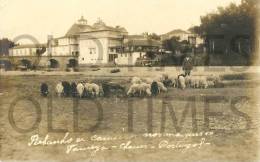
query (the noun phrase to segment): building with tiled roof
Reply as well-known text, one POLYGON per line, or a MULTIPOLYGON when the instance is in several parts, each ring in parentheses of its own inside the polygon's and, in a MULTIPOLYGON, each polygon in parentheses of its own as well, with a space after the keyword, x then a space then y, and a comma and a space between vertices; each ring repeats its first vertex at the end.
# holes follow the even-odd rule
POLYGON ((174 29, 176 30, 173 30, 165 34, 161 35, 161 39, 162 41, 171 39, 175 37, 176 38, 181 42, 182 41, 187 41, 191 44, 197 46, 204 43, 204 41, 198 34, 192 33, 191 32, 179 29, 174 29))
MULTIPOLYGON (((128 35, 127 31, 124 27, 118 26, 113 27, 108 25, 100 19, 91 26, 86 19, 82 16, 79 20, 70 27, 64 36, 59 37, 55 38, 49 37, 47 43, 43 46, 47 48, 46 52, 41 55, 42 60, 49 60, 49 62, 44 64, 52 68, 65 67, 72 67, 76 65, 97 64, 113 64, 118 60, 120 64, 129 64, 125 63, 125 58, 122 59, 116 59, 122 56, 123 55, 130 58, 134 55, 134 60, 145 55, 147 51, 157 49, 161 46, 160 42, 153 40, 151 40, 144 36, 138 35, 128 35), (130 49, 134 49, 134 51, 128 50, 130 49)), ((26 54, 26 56, 35 55, 35 51, 39 45, 21 45, 12 49, 13 53, 18 56, 22 56, 26 54)), ((135 64, 134 63, 128 63, 131 64, 135 64)))

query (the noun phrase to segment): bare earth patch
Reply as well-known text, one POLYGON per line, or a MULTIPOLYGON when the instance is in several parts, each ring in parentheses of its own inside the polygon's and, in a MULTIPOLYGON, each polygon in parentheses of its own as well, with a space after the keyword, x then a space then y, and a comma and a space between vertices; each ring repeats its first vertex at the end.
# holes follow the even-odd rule
MULTIPOLYGON (((106 98, 99 98, 95 100, 87 99, 83 99, 76 101, 71 98, 58 98, 54 93, 52 98, 45 98, 40 96, 39 91, 40 82, 45 81, 52 87, 56 84, 58 80, 65 80, 69 81, 85 79, 91 79, 91 77, 82 75, 74 75, 70 76, 9 76, 1 77, 0 82, 0 105, 1 111, 0 115, 1 135, 1 160, 30 160, 85 161, 189 161, 258 161, 259 140, 258 131, 260 126, 259 115, 259 105, 254 96, 260 93, 258 84, 250 86, 240 86, 244 84, 238 84, 234 86, 227 86, 223 88, 199 89, 187 89, 183 90, 170 88, 168 92, 153 98, 130 98, 113 96, 106 98), (74 138, 79 137, 83 137, 88 140, 86 144, 103 144, 107 146, 117 145, 118 146, 131 140, 133 145, 142 145, 157 146, 162 140, 166 140, 170 143, 176 143, 180 139, 171 137, 155 138, 146 138, 142 135, 151 131, 154 133, 161 133, 163 127, 165 133, 169 133, 173 134, 177 133, 178 125, 181 134, 192 133, 194 128, 197 128, 196 132, 202 132, 213 131, 213 135, 205 138, 211 145, 206 145, 200 148, 192 148, 185 151, 182 149, 131 149, 125 150, 113 149, 97 152, 95 156, 91 156, 91 151, 75 152, 66 155, 66 149, 63 145, 43 146, 28 146, 32 135, 39 134, 43 139, 47 133, 51 139, 58 139, 63 138, 66 132, 69 132, 69 136, 74 138), (35 101, 39 104, 41 112, 41 119, 38 126, 30 132, 22 133, 14 129, 10 123, 10 105, 18 98, 23 96, 28 97, 31 101, 25 100, 19 101, 15 106, 13 116, 16 126, 20 128, 26 129, 32 126, 37 120, 37 112, 32 102, 35 101), (90 140, 93 135, 112 137, 122 137, 119 139, 100 142, 90 140), (210 97, 209 112, 220 112, 220 115, 211 115, 207 124, 205 117, 207 113, 205 98, 210 97), (95 130, 83 130, 91 127, 97 123, 100 113, 96 103, 101 105, 102 113, 102 117, 99 124, 95 130), (50 116, 52 117, 52 124, 54 130, 61 129, 59 133, 51 131, 48 127, 50 116), (78 126, 79 130, 75 130, 75 112, 77 112, 78 118, 78 126), (128 132, 129 128, 129 118, 132 114, 132 132, 128 132), (195 116, 192 116, 192 108, 195 104, 196 111, 195 116), (53 111, 48 113, 48 105, 52 104, 53 111), (235 103, 236 112, 231 106, 233 100, 235 103), (75 110, 75 102, 78 102, 78 106, 75 110), (196 103, 190 107, 186 110, 187 105, 191 105, 196 103), (196 122, 196 127, 194 124, 194 117, 196 122), (213 130, 207 130, 207 126, 213 130), (165 118, 161 117, 165 114, 165 118)), ((127 84, 128 80, 120 77, 106 77, 106 79, 125 84, 127 84)), ((184 140, 188 143, 195 143, 200 141, 199 137, 190 137, 184 140)), ((101 79, 94 77, 93 81, 101 79)))

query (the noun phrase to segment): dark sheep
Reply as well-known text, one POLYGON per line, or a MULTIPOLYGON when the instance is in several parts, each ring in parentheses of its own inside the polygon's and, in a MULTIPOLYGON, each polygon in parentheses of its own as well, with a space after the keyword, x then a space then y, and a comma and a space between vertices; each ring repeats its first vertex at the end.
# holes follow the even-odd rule
POLYGON ((70 86, 71 88, 71 96, 73 97, 77 97, 77 84, 74 82, 72 82, 70 86))
POLYGON ((157 82, 153 82, 151 85, 151 92, 153 96, 157 96, 159 94, 159 90, 158 83, 157 82))
POLYGON ((119 94, 117 95, 121 96, 125 94, 125 87, 122 86, 117 83, 111 82, 105 82, 107 83, 102 83, 103 93, 104 91, 104 97, 108 97, 112 94, 119 94))
POLYGON ((168 79, 167 79, 163 81, 164 86, 166 87, 170 87, 172 84, 172 80, 168 79))
POLYGON ((62 81, 62 85, 64 88, 64 95, 65 97, 69 97, 71 93, 71 88, 70 83, 66 81, 62 81))
POLYGON ((42 96, 47 97, 48 93, 49 93, 48 89, 48 85, 46 83, 42 83, 40 88, 41 94, 42 96))
POLYGON ((108 83, 102 83, 102 85, 104 93, 104 97, 108 97, 109 96, 111 92, 110 91, 110 87, 108 83))

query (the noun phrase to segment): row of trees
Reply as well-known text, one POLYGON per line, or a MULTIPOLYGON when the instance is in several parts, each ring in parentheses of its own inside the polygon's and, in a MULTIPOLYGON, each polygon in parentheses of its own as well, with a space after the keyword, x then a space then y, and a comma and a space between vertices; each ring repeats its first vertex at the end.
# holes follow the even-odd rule
MULTIPOLYGON (((242 60, 241 65, 247 64, 251 64, 252 58, 255 58, 256 50, 258 41, 256 32, 257 28, 257 14, 259 9, 257 5, 259 0, 241 0, 240 4, 231 3, 226 7, 218 7, 216 11, 205 15, 201 17, 201 24, 198 26, 194 26, 189 29, 192 33, 195 33, 199 35, 204 38, 205 42, 204 46, 206 47, 208 54, 220 54, 218 55, 202 55, 205 60, 205 64, 210 65, 210 62, 215 60, 215 57, 218 57, 221 61, 223 65, 233 65, 232 60, 242 60), (231 60, 231 62, 226 63, 227 60, 231 60), (242 61, 245 60, 246 62, 242 61)), ((168 60, 172 60, 168 58, 171 58, 174 60, 181 57, 187 53, 189 53, 194 50, 193 46, 189 44, 189 42, 181 41, 177 38, 173 37, 173 38, 163 41, 163 46, 165 49, 173 52, 174 53, 165 59, 168 60)), ((204 52, 204 48, 202 47, 196 50, 199 51, 204 52)), ((234 64, 238 65, 241 63, 236 63, 234 64)))
POLYGON ((243 54, 245 56, 249 57, 255 49, 256 36, 257 18, 257 0, 241 0, 241 4, 237 5, 233 3, 226 7, 218 7, 217 11, 206 15, 201 17, 201 25, 190 28, 190 31, 194 32, 204 37, 206 41, 206 44, 210 52, 212 48, 218 53, 230 53, 234 52, 243 54))

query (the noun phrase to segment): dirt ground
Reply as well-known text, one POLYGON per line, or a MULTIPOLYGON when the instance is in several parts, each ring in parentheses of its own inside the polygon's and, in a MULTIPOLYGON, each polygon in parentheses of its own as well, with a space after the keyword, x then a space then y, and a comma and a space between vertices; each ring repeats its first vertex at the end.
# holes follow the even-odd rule
MULTIPOLYGON (((106 98, 90 99, 82 99, 78 100, 78 107, 74 108, 77 101, 70 98, 59 98, 54 94, 53 89, 58 80, 64 80, 71 81, 87 79, 94 81, 104 79, 104 78, 81 74, 82 75, 52 75, 48 76, 26 75, 13 76, 2 75, 0 79, 0 105, 1 111, 0 115, 1 135, 1 161, 12 160, 61 161, 172 161, 181 162, 206 161, 215 162, 220 161, 243 162, 259 161, 258 153, 259 151, 259 130, 260 126, 259 115, 259 104, 256 97, 260 91, 258 84, 250 84, 243 82, 234 85, 228 84, 223 88, 199 89, 188 89, 182 90, 174 88, 170 88, 167 93, 161 94, 158 97, 130 98, 114 95, 106 98), (185 151, 181 149, 131 149, 127 150, 109 149, 101 152, 97 152, 95 156, 91 156, 88 151, 70 153, 66 154, 64 145, 42 146, 37 146, 29 147, 28 144, 32 135, 38 134, 43 138, 47 133, 54 139, 63 138, 65 133, 69 132, 71 137, 82 137, 89 139, 94 135, 107 136, 121 136, 123 139, 101 142, 96 142, 89 140, 89 144, 103 144, 108 146, 119 145, 131 139, 133 144, 138 145, 151 145, 156 146, 163 140, 167 140, 170 142, 175 142, 179 139, 170 137, 158 138, 146 138, 142 135, 148 132, 159 133, 165 128, 165 133, 177 133, 176 122, 180 127, 180 134, 191 133, 196 125, 196 132, 202 132, 211 131, 215 133, 212 136, 206 137, 206 141, 211 143, 200 148, 192 148, 185 151), (39 124, 31 131, 25 133, 15 129, 12 125, 10 114, 13 114, 14 124, 18 127, 24 129, 30 128, 36 122, 38 114, 33 103, 38 104, 41 111, 39 124), (52 97, 42 97, 39 93, 39 86, 42 81, 48 82, 52 91, 52 97), (82 132, 75 130, 74 119, 78 113, 79 129, 89 128, 97 123, 98 114, 102 111, 99 125, 93 130, 86 130, 82 132), (209 112, 221 112, 220 116, 214 115, 209 117, 208 126, 211 130, 207 130, 207 119, 204 117, 208 115, 206 98, 212 98, 209 104, 210 107, 209 112), (194 104, 196 110, 195 117, 196 124, 194 126, 194 121, 192 117, 191 109, 185 109, 187 105, 194 104), (59 132, 54 132, 47 127, 50 122, 50 115, 52 118, 52 125, 54 129, 64 129, 59 132), (128 132, 129 127, 129 114, 133 116, 132 132, 128 132), (165 104, 166 106, 165 119, 162 117, 165 104), (47 111, 51 104, 53 112, 47 111), (234 100, 235 109, 231 106, 234 100), (12 102, 17 104, 12 107, 12 102), (13 112, 9 113, 13 107, 13 112), (133 106, 129 106, 132 102, 133 106), (100 108, 96 107, 100 104, 100 108)), ((119 76, 110 76, 105 79, 127 85, 128 79, 119 76)), ((195 137, 184 140, 189 143, 198 142, 200 138, 195 137)))

